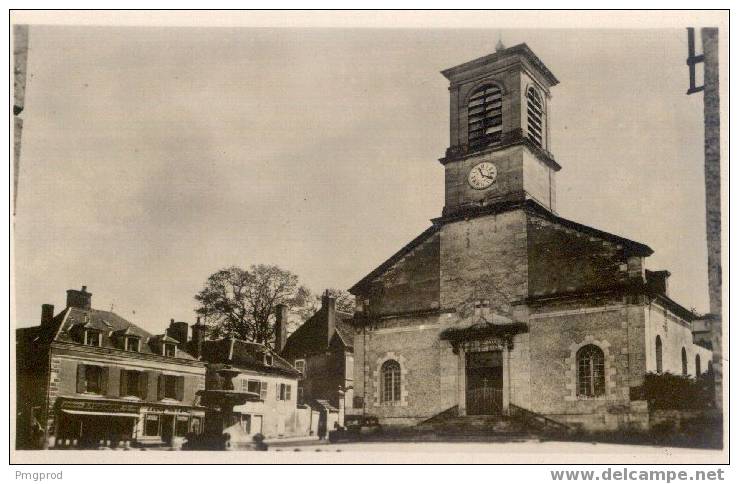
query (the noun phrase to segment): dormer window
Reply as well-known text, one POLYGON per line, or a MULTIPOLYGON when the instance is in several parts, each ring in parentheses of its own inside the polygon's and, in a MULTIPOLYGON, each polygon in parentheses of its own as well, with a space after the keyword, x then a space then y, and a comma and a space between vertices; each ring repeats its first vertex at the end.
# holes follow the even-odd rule
POLYGON ((268 366, 272 366, 273 364, 273 355, 266 353, 265 352, 264 359, 264 364, 268 366))
POLYGON ((479 88, 473 92, 469 99, 467 112, 468 116, 468 142, 470 146, 500 141, 502 134, 502 91, 497 85, 487 85, 479 88))
POLYGON ((176 357, 176 344, 172 343, 163 343, 163 355, 169 357, 176 357))
POLYGON ((124 346, 126 351, 135 352, 140 352, 140 339, 135 336, 125 336, 124 346))
POLYGON ((538 91, 533 87, 529 87, 527 91, 527 115, 528 137, 535 144, 540 147, 543 147, 543 127, 544 107, 542 98, 538 91))
POLYGON ((85 329, 84 336, 84 344, 88 346, 93 346, 98 347, 102 346, 102 333, 99 331, 91 329, 85 329))

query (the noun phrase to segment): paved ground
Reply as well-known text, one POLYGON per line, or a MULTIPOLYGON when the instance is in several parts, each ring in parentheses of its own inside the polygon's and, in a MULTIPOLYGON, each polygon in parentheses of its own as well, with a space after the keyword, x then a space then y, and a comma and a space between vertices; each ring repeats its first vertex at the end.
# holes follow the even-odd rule
POLYGON ((595 462, 627 462, 636 459, 646 459, 651 462, 657 462, 674 459, 682 455, 686 457, 686 462, 695 462, 699 460, 720 460, 722 451, 653 446, 571 442, 541 442, 535 439, 515 442, 359 442, 331 444, 325 441, 297 442, 270 445, 270 452, 338 453, 361 455, 372 460, 371 454, 381 453, 383 461, 393 460, 404 461, 413 460, 420 453, 433 454, 432 459, 441 462, 481 462, 493 460, 500 462, 525 462, 532 463, 532 454, 536 463, 555 462, 586 462, 591 459, 595 462))

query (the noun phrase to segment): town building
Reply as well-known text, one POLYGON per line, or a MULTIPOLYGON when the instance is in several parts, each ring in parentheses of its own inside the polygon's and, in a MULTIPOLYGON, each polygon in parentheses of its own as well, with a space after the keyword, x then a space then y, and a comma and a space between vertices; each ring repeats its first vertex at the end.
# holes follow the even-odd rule
POLYGON ((278 308, 277 321, 277 337, 276 344, 282 356, 301 372, 298 390, 298 401, 311 405, 321 413, 321 427, 331 430, 335 422, 343 426, 345 409, 352 406, 353 394, 353 379, 354 367, 352 314, 336 310, 336 299, 327 291, 323 294, 321 308, 286 339, 285 323, 287 319, 287 309, 284 305, 278 308))
POLYGON ((182 343, 165 333, 153 335, 111 311, 92 309, 92 294, 83 286, 81 290, 68 289, 66 308, 54 317, 54 306, 47 304, 42 306, 41 324, 35 327, 18 329, 16 333, 17 387, 17 448, 40 448, 142 446, 164 446, 179 447, 188 433, 201 433, 206 410, 199 406, 197 392, 205 387, 205 364, 189 353, 182 343))
MULTIPOLYGON (((264 345, 232 338, 215 340, 205 340, 201 348, 201 358, 207 365, 206 390, 226 390, 221 370, 228 369, 238 373, 230 383, 235 391, 259 395, 258 399, 235 406, 230 414, 231 422, 217 422, 230 436, 232 442, 251 442, 254 435, 261 434, 267 438, 308 436, 311 430, 312 418, 310 409, 297 404, 298 379, 301 374, 281 357, 264 345)), ((208 419, 220 419, 216 412, 208 414, 208 419)))
POLYGON ((561 167, 550 151, 550 91, 560 81, 526 44, 505 48, 500 44, 494 53, 442 71, 450 83, 450 145, 441 161, 445 171, 445 207, 430 227, 349 289, 357 300, 354 341, 354 411, 377 416, 384 425, 413 425, 440 414, 477 415, 535 412, 572 427, 611 429, 643 425, 648 402, 634 400, 647 372, 667 372, 695 376, 711 358, 711 351, 693 343, 692 324, 698 316, 669 297, 667 287, 668 271, 647 271, 646 260, 653 252, 647 245, 563 218, 557 212, 556 176, 561 167))

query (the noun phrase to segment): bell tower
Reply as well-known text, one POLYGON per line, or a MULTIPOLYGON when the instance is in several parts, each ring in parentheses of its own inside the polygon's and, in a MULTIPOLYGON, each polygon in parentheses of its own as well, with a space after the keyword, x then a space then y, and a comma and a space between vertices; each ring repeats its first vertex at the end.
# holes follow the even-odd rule
POLYGON ((462 216, 524 201, 530 199, 554 213, 556 205, 555 175, 561 168, 549 150, 549 109, 550 89, 558 83, 557 79, 525 43, 506 48, 499 42, 494 53, 442 71, 443 75, 450 81, 450 145, 440 162, 445 166, 445 206, 442 214, 444 218, 462 216))

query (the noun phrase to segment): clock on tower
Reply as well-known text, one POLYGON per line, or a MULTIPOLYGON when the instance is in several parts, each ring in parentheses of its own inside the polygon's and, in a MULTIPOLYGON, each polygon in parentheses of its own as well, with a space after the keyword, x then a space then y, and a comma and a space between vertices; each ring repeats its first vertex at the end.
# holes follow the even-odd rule
POLYGON ((531 199, 550 211, 555 212, 555 174, 561 168, 550 153, 549 125, 548 121, 550 89, 558 83, 557 79, 525 43, 505 49, 500 43, 494 53, 442 71, 443 75, 450 81, 450 146, 440 161, 445 167, 445 205, 442 217, 453 217, 531 199))

